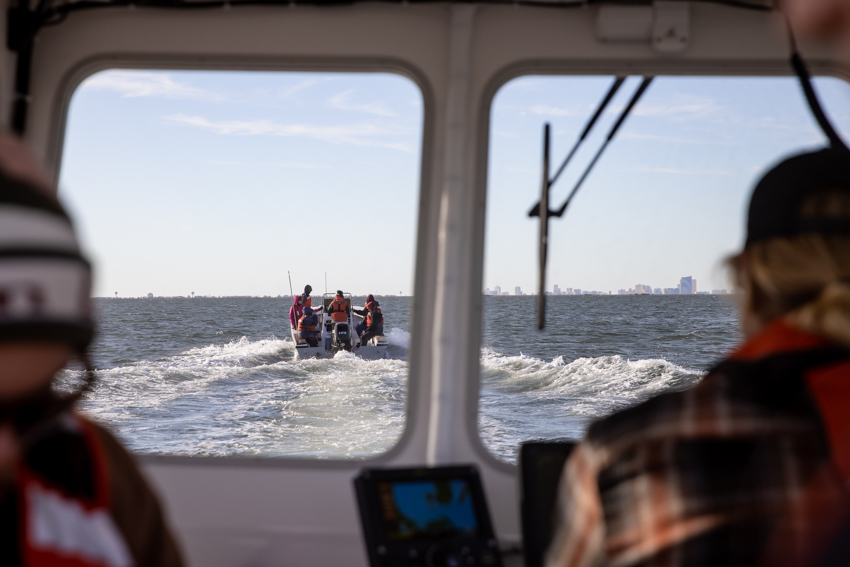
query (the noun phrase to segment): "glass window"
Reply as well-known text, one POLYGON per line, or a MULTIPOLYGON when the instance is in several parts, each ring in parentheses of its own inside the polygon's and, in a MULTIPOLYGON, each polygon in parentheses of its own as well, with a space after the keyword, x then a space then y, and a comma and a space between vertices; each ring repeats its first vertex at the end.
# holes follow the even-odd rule
MULTIPOLYGON (((402 433, 407 379, 406 353, 419 179, 423 112, 421 92, 410 80, 393 74, 108 70, 89 77, 77 89, 70 105, 60 181, 61 195, 72 210, 96 269, 95 300, 99 333, 91 352, 100 382, 81 408, 111 428, 136 452, 150 454, 300 456, 346 458, 375 456, 392 447, 402 433), (351 354, 343 332, 317 337, 317 353, 302 334, 290 332, 289 309, 307 284, 312 286, 312 308, 324 305, 337 289, 351 295, 349 305, 362 310, 367 294, 374 294, 385 316, 383 332, 351 354)), ((349 333, 363 320, 352 315, 349 333)))
MULTIPOLYGON (((538 221, 526 215, 540 195, 543 124, 551 123, 553 175, 614 81, 613 77, 525 77, 510 81, 497 94, 492 104, 488 184, 480 432, 486 446, 500 459, 513 461, 520 441, 581 438, 592 420, 666 391, 689 387, 701 378, 702 373, 740 340, 736 309, 723 261, 742 246, 749 192, 762 172, 783 156, 824 145, 826 140, 809 112, 796 78, 656 77, 600 159, 564 215, 550 222, 546 331, 535 331, 538 221)), ((590 162, 640 82, 640 77, 629 77, 552 190, 551 208, 559 207, 590 162)), ((850 140, 850 86, 836 78, 818 78, 815 85, 836 127, 850 140)))

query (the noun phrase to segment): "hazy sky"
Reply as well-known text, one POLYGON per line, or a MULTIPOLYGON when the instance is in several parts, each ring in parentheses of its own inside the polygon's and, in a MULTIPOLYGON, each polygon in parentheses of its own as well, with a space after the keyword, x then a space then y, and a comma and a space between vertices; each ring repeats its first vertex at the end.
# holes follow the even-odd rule
POLYGON ((95 295, 137 296, 142 295, 275 295, 289 293, 288 269, 297 292, 308 282, 321 294, 326 271, 330 288, 361 293, 411 293, 421 142, 422 105, 420 91, 410 80, 395 75, 232 72, 151 72, 118 70, 99 73, 84 81, 72 98, 60 180, 62 196, 72 206, 96 266, 95 295))
MULTIPOLYGON (((421 94, 411 80, 387 74, 111 71, 98 73, 83 83, 72 98, 60 182, 63 198, 72 207, 96 267, 96 295, 256 295, 288 294, 287 269, 298 291, 308 282, 321 293, 327 271, 329 288, 362 293, 411 293, 422 131, 421 94)), ((719 262, 743 242, 743 214, 752 184, 762 170, 785 154, 824 143, 794 79, 658 78, 600 161, 563 220, 553 220, 549 284, 613 292, 639 283, 673 288, 681 275, 697 277, 701 290, 727 286, 719 262)), ((536 222, 525 215, 539 194, 542 126, 547 120, 553 124, 553 163, 561 160, 612 81, 612 77, 524 77, 506 84, 494 99, 491 124, 485 286, 530 291, 536 287, 536 222)), ((639 80, 631 78, 555 188, 553 199, 558 205, 596 149, 639 80)), ((817 86, 839 128, 850 136, 850 87, 837 79, 821 79, 817 86)))
MULTIPOLYGON (((697 277, 699 290, 730 287, 720 262, 742 245, 749 194, 760 173, 783 156, 826 143, 807 108, 798 83, 793 78, 689 78, 661 77, 654 80, 575 198, 565 216, 551 222, 548 290, 553 285, 612 292, 640 283, 658 288, 675 287, 683 275, 697 277)), ((485 285, 511 291, 519 284, 526 293, 536 289, 537 222, 524 216, 540 195, 543 123, 549 121, 553 128, 552 173, 561 162, 612 83, 613 77, 522 77, 507 84, 495 95, 491 123, 485 285)), ((620 90, 611 107, 553 189, 553 208, 559 206, 597 149, 641 80, 632 76, 620 90)), ((836 79, 823 78, 816 85, 832 119, 850 140, 850 86, 836 79)))

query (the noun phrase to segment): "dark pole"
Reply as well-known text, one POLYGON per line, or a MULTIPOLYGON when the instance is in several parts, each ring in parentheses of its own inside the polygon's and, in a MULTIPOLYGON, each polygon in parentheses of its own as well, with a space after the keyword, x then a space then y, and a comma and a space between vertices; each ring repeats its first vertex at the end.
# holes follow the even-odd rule
POLYGON ((549 190, 550 186, 549 175, 550 131, 550 126, 547 122, 544 127, 543 154, 543 166, 539 214, 540 222, 539 245, 539 273, 537 307, 537 329, 542 330, 545 326, 545 282, 548 246, 548 234, 549 190))
POLYGON ((11 125, 13 132, 19 135, 23 135, 26 129, 29 99, 30 99, 30 82, 34 37, 38 27, 38 15, 30 9, 28 0, 19 0, 17 6, 8 10, 7 47, 17 54, 15 71, 14 98, 12 106, 11 125))

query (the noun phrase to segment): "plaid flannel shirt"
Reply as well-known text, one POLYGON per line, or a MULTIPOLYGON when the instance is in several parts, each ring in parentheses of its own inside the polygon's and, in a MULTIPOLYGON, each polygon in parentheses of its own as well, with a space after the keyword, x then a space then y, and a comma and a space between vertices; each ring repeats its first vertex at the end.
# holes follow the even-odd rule
POLYGON ((568 460, 559 490, 559 526, 548 553, 547 567, 683 565, 814 565, 821 550, 833 539, 848 509, 847 472, 835 467, 836 446, 849 455, 846 410, 850 392, 850 351, 830 344, 825 339, 799 332, 780 321, 769 326, 687 391, 665 394, 595 423, 568 460), (825 426, 820 413, 832 398, 838 427, 825 426), (821 374, 828 379, 813 382, 821 374))

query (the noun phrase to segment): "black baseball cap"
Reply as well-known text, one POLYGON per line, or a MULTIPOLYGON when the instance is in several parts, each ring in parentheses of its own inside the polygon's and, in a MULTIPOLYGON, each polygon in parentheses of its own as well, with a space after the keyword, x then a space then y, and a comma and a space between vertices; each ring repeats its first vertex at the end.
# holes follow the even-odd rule
POLYGON ((757 242, 777 237, 788 237, 801 234, 818 234, 837 233, 850 234, 850 216, 823 215, 819 216, 802 216, 801 211, 803 201, 808 197, 824 190, 847 192, 850 196, 850 153, 842 149, 823 149, 818 151, 800 154, 783 160, 764 175, 754 189, 749 207, 745 247, 757 242))

